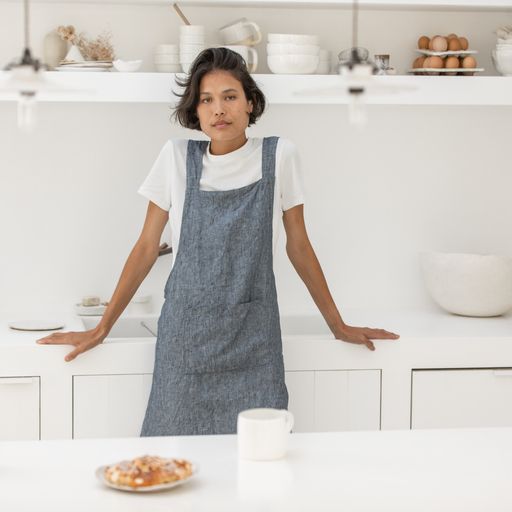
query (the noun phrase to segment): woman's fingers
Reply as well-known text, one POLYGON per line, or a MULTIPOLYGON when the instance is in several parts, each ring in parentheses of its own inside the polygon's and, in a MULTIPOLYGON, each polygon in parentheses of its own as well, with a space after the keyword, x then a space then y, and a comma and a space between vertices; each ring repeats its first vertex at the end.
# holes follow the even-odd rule
POLYGON ((71 337, 73 333, 71 332, 61 332, 59 333, 52 333, 51 335, 35 340, 39 344, 74 344, 71 337))
POLYGON ((365 340, 364 343, 367 347, 370 350, 374 351, 375 349, 375 347, 373 343, 369 338, 365 336, 365 340))
POLYGON ((377 339, 398 339, 399 335, 395 333, 381 329, 365 328, 365 334, 368 338, 377 339))
POLYGON ((82 346, 79 345, 71 352, 66 355, 64 359, 65 359, 66 362, 68 362, 74 359, 80 354, 84 351, 82 346))

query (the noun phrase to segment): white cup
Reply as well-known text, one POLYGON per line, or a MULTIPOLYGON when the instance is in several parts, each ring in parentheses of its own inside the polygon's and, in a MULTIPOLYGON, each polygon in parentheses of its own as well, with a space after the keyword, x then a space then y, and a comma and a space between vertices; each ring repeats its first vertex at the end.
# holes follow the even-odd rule
POLYGON ((247 65, 247 70, 248 68, 249 73, 253 73, 256 71, 258 64, 258 56, 257 52, 254 48, 243 45, 227 45, 223 46, 237 53, 243 57, 247 65))
POLYGON ((249 21, 245 18, 241 18, 222 27, 219 30, 220 35, 224 44, 232 44, 253 45, 257 44, 262 40, 262 36, 260 28, 256 23, 249 21))
POLYGON ((294 421, 293 414, 285 409, 258 408, 243 411, 239 413, 237 421, 237 432, 238 454, 241 459, 256 460, 273 460, 283 458, 286 452, 289 434, 293 426, 294 421))

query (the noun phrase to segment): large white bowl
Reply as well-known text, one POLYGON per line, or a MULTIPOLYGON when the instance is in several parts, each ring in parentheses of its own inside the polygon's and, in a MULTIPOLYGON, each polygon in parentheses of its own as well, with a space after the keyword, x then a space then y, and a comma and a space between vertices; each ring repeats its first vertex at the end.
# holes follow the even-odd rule
POLYGON ((482 317, 498 316, 512 309, 512 258, 495 255, 428 252, 421 254, 421 265, 426 286, 434 301, 445 310, 458 315, 482 317))
POLYGON ((267 55, 293 54, 310 55, 319 55, 320 46, 316 45, 298 44, 288 43, 267 43, 267 55))
POLYGON ((311 55, 269 55, 267 58, 267 64, 272 73, 279 74, 308 74, 315 73, 319 62, 319 57, 311 55))
POLYGON ((141 66, 143 60, 136 60, 126 61, 119 59, 115 59, 112 63, 115 69, 120 72, 136 72, 141 66))
POLYGON ((268 43, 288 44, 289 43, 296 44, 319 45, 319 40, 318 36, 314 35, 298 34, 290 34, 268 33, 268 43))

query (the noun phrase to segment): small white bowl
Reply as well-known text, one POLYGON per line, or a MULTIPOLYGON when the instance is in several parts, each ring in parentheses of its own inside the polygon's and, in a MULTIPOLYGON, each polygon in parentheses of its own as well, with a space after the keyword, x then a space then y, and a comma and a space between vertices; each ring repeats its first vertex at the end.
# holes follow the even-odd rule
POLYGON ((267 55, 297 54, 306 55, 319 55, 320 47, 316 45, 298 44, 288 43, 267 43, 267 55))
POLYGON ((512 258, 492 255, 429 252, 421 254, 421 265, 426 286, 433 300, 442 308, 452 313, 465 316, 488 317, 501 315, 512 309, 512 258))
POLYGON ((119 59, 112 61, 112 63, 115 69, 120 72, 135 72, 141 67, 143 60, 136 60, 126 61, 119 59))
POLYGON ((512 76, 512 52, 504 52, 500 51, 492 50, 492 57, 493 63, 495 67, 499 73, 505 76, 512 76))
POLYGON ((271 43, 287 44, 288 43, 296 44, 317 45, 319 44, 319 40, 318 36, 314 35, 298 34, 290 34, 268 33, 268 42, 271 43))
POLYGON ((269 55, 267 58, 267 64, 272 73, 279 74, 310 74, 315 73, 319 63, 319 57, 311 55, 269 55))

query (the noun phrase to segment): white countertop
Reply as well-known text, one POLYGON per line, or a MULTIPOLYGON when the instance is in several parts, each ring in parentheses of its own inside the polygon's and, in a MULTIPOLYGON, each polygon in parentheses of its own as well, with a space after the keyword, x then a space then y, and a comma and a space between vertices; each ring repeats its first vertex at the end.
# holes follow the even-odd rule
POLYGON ((15 442, 0 442, 0 506, 5 511, 72 512, 131 512, 270 511, 345 511, 436 512, 511 511, 512 503, 510 462, 512 458, 512 428, 491 429, 414 430, 291 434, 287 458, 278 461, 266 462, 238 461, 235 435, 15 442), (137 494, 118 491, 102 486, 93 473, 98 466, 145 454, 185 457, 199 464, 201 470, 193 480, 180 487, 159 493, 137 494))
MULTIPOLYGON (((381 328, 398 333, 402 339, 414 340, 449 338, 459 339, 478 338, 512 338, 512 314, 489 318, 464 317, 450 314, 442 311, 374 310, 366 310, 346 308, 341 311, 345 322, 351 325, 381 328)), ((0 316, 0 346, 11 345, 33 345, 40 348, 35 342, 36 339, 46 336, 52 332, 81 331, 85 330, 80 317, 73 313, 57 313, 33 314, 28 315, 23 313, 0 316), (61 321, 66 325, 59 331, 26 332, 13 330, 8 327, 9 322, 22 319, 55 320, 61 321)), ((293 336, 298 339, 315 339, 324 341, 329 340, 335 341, 333 335, 327 332, 327 328, 320 317, 322 334, 293 336)), ((293 338, 283 332, 283 339, 293 338)), ((138 339, 126 339, 126 341, 132 343, 138 339)), ((145 343, 150 339, 145 337, 145 343)))

